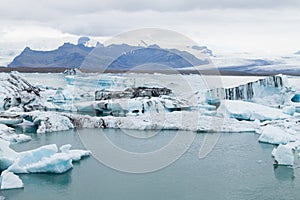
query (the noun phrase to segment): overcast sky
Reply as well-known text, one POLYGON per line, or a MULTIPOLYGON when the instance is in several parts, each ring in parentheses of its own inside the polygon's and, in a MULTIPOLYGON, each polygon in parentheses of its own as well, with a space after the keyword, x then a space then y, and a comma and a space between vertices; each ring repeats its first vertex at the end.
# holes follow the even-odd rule
POLYGON ((129 30, 150 27, 170 29, 181 33, 191 38, 201 45, 206 45, 216 52, 249 52, 292 53, 300 49, 300 0, 153 0, 149 1, 137 0, 41 0, 11 0, 9 1, 1 1, 0 10, 0 46, 5 47, 9 46, 19 48, 20 44, 36 48, 53 48, 66 40, 74 42, 78 36, 93 36, 100 40, 129 30))

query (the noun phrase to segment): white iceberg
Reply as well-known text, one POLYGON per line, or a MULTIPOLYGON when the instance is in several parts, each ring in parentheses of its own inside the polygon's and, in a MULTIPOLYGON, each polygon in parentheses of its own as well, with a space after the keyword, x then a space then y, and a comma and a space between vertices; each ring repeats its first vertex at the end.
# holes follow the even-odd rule
POLYGON ((69 145, 65 145, 60 148, 64 152, 58 152, 58 147, 54 144, 46 145, 36 149, 23 152, 17 154, 16 158, 13 162, 11 166, 8 167, 8 170, 15 173, 63 173, 67 171, 73 167, 72 162, 80 160, 84 156, 89 156, 91 151, 81 150, 68 150, 72 147, 69 145))
POLYGON ((0 124, 0 137, 1 139, 15 143, 30 141, 31 139, 31 137, 24 134, 17 134, 14 129, 3 124, 0 124))
POLYGON ((0 170, 2 170, 6 169, 13 163, 16 158, 18 153, 13 150, 9 147, 10 144, 11 143, 2 139, 0 139, 0 170))
MULTIPOLYGON (((63 173, 69 170, 73 167, 72 162, 71 156, 67 154, 63 153, 55 153, 55 154, 49 157, 44 157, 38 162, 30 163, 30 164, 26 166, 22 166, 24 171, 25 170, 27 171, 22 173, 63 173)), ((10 171, 14 171, 14 168, 9 168, 10 171)))
POLYGON ((287 144, 288 142, 295 141, 295 139, 294 137, 283 130, 281 128, 270 125, 268 125, 262 128, 262 132, 259 138, 260 143, 261 142, 273 144, 287 144))
POLYGON ((197 112, 181 111, 183 112, 171 112, 159 113, 153 112, 138 116, 118 117, 103 117, 103 119, 107 128, 133 129, 140 130, 185 130, 199 132, 259 132, 260 128, 259 124, 255 122, 239 121, 235 119, 209 116, 204 116, 197 112))
POLYGON ((1 173, 1 190, 8 189, 13 189, 22 188, 24 187, 23 184, 22 180, 16 175, 13 173, 6 170, 1 173))
POLYGON ((221 114, 223 112, 225 116, 238 119, 241 120, 254 120, 256 119, 262 121, 266 120, 270 120, 285 119, 291 117, 288 115, 283 113, 282 110, 277 109, 258 104, 255 103, 242 101, 224 100, 221 105, 219 109, 221 114))
POLYGON ((9 170, 15 173, 27 173, 31 172, 27 169, 29 168, 37 163, 43 163, 43 160, 44 162, 46 158, 49 158, 58 152, 58 149, 56 145, 54 144, 50 145, 48 145, 32 150, 22 152, 18 153, 17 157, 14 161, 12 165, 8 168, 9 170))
MULTIPOLYGON (((215 113, 210 115, 203 113, 203 109, 186 111, 178 111, 170 112, 166 110, 164 106, 172 106, 170 102, 166 101, 163 104, 159 98, 154 98, 152 99, 132 100, 130 104, 124 105, 124 107, 132 112, 136 109, 139 110, 138 114, 134 114, 123 117, 114 117, 110 116, 106 117, 100 117, 68 113, 62 113, 50 111, 41 111, 23 112, 19 114, 27 121, 29 121, 37 126, 37 133, 43 133, 67 130, 75 128, 118 128, 144 130, 154 129, 169 130, 184 130, 205 132, 209 131, 220 132, 256 132, 260 129, 259 124, 255 122, 241 121, 231 118, 224 118, 219 111, 212 111, 215 113), (143 104, 134 104, 138 102, 143 104)), ((177 104, 173 108, 184 105, 177 104)))
MULTIPOLYGON (((30 84, 29 82, 24 79, 20 73, 14 72, 9 73, 5 73, 0 74, 0 99, 5 100, 0 102, 0 107, 6 110, 11 109, 15 107, 24 111, 28 111, 46 109, 55 109, 56 106, 49 102, 47 102, 47 99, 42 96, 40 92, 41 92, 40 88, 30 84)), ((7 123, 17 123, 19 119, 3 119, 2 117, 1 121, 7 123)))
POLYGON ((9 189, 23 187, 23 182, 14 174, 25 173, 63 173, 71 169, 73 166, 72 161, 79 161, 82 157, 90 155, 90 151, 86 150, 70 150, 71 146, 70 144, 61 146, 60 148, 61 152, 58 152, 58 147, 54 144, 42 146, 42 147, 32 150, 21 152, 20 153, 16 152, 9 147, 9 142, 4 140, 0 139, 0 167, 3 171, 1 177, 2 178, 1 189, 9 189))
POLYGON ((69 152, 72 145, 71 144, 68 144, 64 145, 59 148, 62 153, 68 153, 69 152))
POLYGON ((282 165, 288 165, 292 166, 294 164, 294 160, 295 154, 294 156, 295 148, 294 150, 293 146, 286 144, 288 145, 284 145, 280 144, 278 147, 273 149, 272 154, 273 155, 275 160, 275 164, 282 165))
POLYGON ((29 118, 31 118, 31 121, 38 126, 37 133, 43 133, 50 132, 67 130, 75 128, 74 127, 74 126, 69 118, 60 113, 52 112, 48 112, 32 111, 34 112, 24 113, 24 117, 29 118))
POLYGON ((63 93, 62 90, 62 88, 58 88, 60 89, 57 89, 56 93, 53 95, 52 100, 54 103, 64 103, 66 102, 66 98, 63 93))

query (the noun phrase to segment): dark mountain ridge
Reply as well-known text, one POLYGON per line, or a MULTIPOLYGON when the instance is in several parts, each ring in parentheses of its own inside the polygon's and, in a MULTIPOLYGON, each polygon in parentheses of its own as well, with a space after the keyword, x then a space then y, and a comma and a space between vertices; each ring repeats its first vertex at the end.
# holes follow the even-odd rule
MULTIPOLYGON (((104 46, 98 42, 96 47, 89 47, 84 44, 80 43, 76 45, 69 43, 65 43, 57 49, 49 51, 41 51, 33 50, 27 47, 7 66, 10 68, 22 67, 41 68, 82 68, 89 69, 106 68, 109 70, 128 70, 139 65, 148 64, 164 65, 173 68, 183 68, 207 64, 208 60, 204 59, 200 59, 185 51, 181 51, 176 49, 165 49, 161 48, 157 45, 147 46, 149 47, 133 46, 125 44, 113 44, 108 46, 104 46)), ((207 54, 211 54, 211 51, 205 47, 199 47, 196 49, 207 54)))

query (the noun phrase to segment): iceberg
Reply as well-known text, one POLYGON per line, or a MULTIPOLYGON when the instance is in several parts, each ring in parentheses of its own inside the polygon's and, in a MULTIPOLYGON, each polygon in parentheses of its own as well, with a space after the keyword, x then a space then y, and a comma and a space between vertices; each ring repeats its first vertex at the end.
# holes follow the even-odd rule
MULTIPOLYGON (((68 113, 61 113, 50 111, 36 111, 21 113, 25 120, 31 121, 38 126, 37 133, 45 133, 57 131, 67 130, 75 128, 118 128, 144 130, 154 129, 169 130, 179 130, 200 131, 231 132, 229 131, 238 132, 259 132, 260 127, 257 122, 241 121, 231 118, 224 118, 224 116, 203 114, 203 111, 199 110, 181 111, 176 111, 170 112, 166 110, 162 103, 154 105, 155 104, 154 100, 148 99, 148 102, 145 98, 144 108, 147 112, 136 114, 134 113, 125 117, 121 117, 109 116, 101 117, 68 113), (191 119, 198 119, 196 120, 189 120, 191 119), (149 104, 147 108, 146 104, 149 104)), ((131 104, 131 108, 141 108, 139 107, 135 107, 131 104)))
POLYGON ((282 165, 290 165, 290 166, 294 165, 295 150, 293 146, 286 144, 288 145, 284 145, 280 144, 278 147, 273 149, 272 154, 273 155, 275 160, 275 164, 282 165))
MULTIPOLYGON (((57 153, 49 157, 45 157, 39 162, 31 163, 31 164, 27 166, 23 166, 23 170, 24 169, 27 171, 22 173, 63 173, 69 170, 73 167, 72 162, 71 156, 67 155, 69 154, 61 153, 57 153)), ((9 168, 9 170, 14 172, 14 170, 13 168, 9 168)))
POLYGON ((259 124, 255 122, 243 121, 239 121, 235 119, 229 118, 225 118, 213 116, 204 116, 197 112, 181 111, 182 112, 175 111, 177 112, 165 112, 164 114, 155 112, 149 113, 142 115, 138 116, 116 117, 108 116, 103 118, 105 123, 105 127, 110 128, 125 129, 148 130, 185 130, 197 132, 259 132, 260 128, 259 124), (191 119, 198 119, 196 120, 189 120, 191 119))
POLYGON ((8 168, 9 170, 15 173, 26 173, 31 172, 27 169, 29 168, 33 165, 37 163, 43 163, 44 160, 52 156, 58 152, 58 149, 56 145, 54 144, 50 145, 43 146, 37 149, 26 151, 19 153, 18 153, 17 157, 14 161, 12 165, 8 168))
POLYGON ((289 142, 297 140, 294 137, 283 130, 281 128, 270 125, 268 125, 262 128, 262 132, 258 140, 261 142, 273 144, 286 144, 289 142))
POLYGON ((284 75, 276 75, 274 76, 269 76, 258 80, 234 87, 224 88, 217 88, 209 90, 206 94, 206 99, 207 103, 212 102, 219 100, 238 100, 249 101, 268 106, 275 106, 287 104, 291 102, 292 95, 290 86, 287 77, 284 75))
POLYGON ((72 145, 70 144, 65 144, 67 145, 63 145, 59 148, 62 153, 68 153, 69 152, 72 145))
POLYGON ((21 132, 22 133, 36 133, 36 130, 37 128, 34 123, 31 122, 27 120, 23 120, 23 122, 19 124, 13 125, 12 127, 17 130, 21 132))
POLYGON ((0 124, 11 125, 13 125, 18 124, 23 122, 23 120, 20 116, 16 115, 11 116, 3 115, 1 112, 0 117, 0 124))
POLYGON ((17 156, 17 152, 16 152, 9 147, 10 144, 11 143, 2 139, 0 139, 0 170, 4 170, 6 169, 13 163, 17 156))
POLYGON ((60 89, 57 89, 56 93, 53 95, 52 100, 54 103, 64 103, 66 102, 66 98, 62 91, 62 88, 58 88, 60 89))
MULTIPOLYGON (((109 99, 96 101, 95 106, 94 104, 94 109, 98 111, 100 114, 105 115, 122 116, 122 114, 127 115, 140 115, 150 111, 154 111, 163 113, 166 111, 170 112, 177 111, 187 110, 191 110, 191 106, 185 101, 181 100, 181 101, 173 97, 165 95, 162 95, 157 97, 140 97, 142 96, 131 98, 123 98, 109 99)), ((142 95, 151 95, 146 93, 142 95)))
POLYGON ((224 113, 224 115, 229 117, 238 119, 239 120, 254 120, 256 119, 261 121, 270 120, 285 119, 291 117, 288 115, 283 113, 282 110, 268 107, 266 106, 250 102, 241 101, 235 100, 223 100, 220 107, 219 106, 220 113, 224 113))
POLYGON ((31 140, 31 137, 24 134, 17 134, 14 129, 3 124, 0 124, 0 138, 7 141, 14 142, 12 143, 26 142, 31 140))
POLYGON ((90 151, 84 150, 69 150, 71 147, 71 145, 65 145, 60 148, 64 151, 58 153, 58 147, 54 143, 50 145, 46 145, 36 149, 23 152, 17 154, 16 158, 13 162, 8 168, 9 172, 20 173, 63 173, 67 171, 73 167, 72 162, 75 161, 79 161, 82 157, 90 155, 90 151))
POLYGON ((1 177, 2 180, 1 185, 1 189, 9 189, 23 187, 23 183, 16 174, 25 173, 63 173, 73 168, 72 161, 78 161, 82 159, 82 157, 89 156, 91 152, 87 150, 70 150, 71 146, 70 144, 64 145, 60 147, 60 153, 56 144, 52 144, 43 146, 39 148, 27 151, 21 152, 16 152, 9 147, 9 142, 4 140, 0 139, 0 166, 3 171, 1 177))
MULTIPOLYGON (((59 107, 50 102, 47 102, 49 94, 52 91, 45 87, 42 91, 42 87, 38 87, 31 84, 18 72, 12 72, 5 74, 0 74, 0 99, 4 100, 0 102, 0 109, 13 111, 12 110, 24 111, 27 112, 35 110, 55 110, 59 108, 59 107)), ((0 121, 11 124, 20 123, 19 118, 0 118, 0 121)))
POLYGON ((29 121, 31 121, 36 125, 38 126, 37 133, 43 133, 50 132, 67 130, 75 128, 74 127, 74 126, 69 118, 65 116, 62 113, 52 112, 51 112, 31 111, 33 112, 23 113, 23 117, 29 121))
POLYGON ((16 175, 13 173, 6 170, 1 173, 1 190, 8 189, 13 189, 22 188, 24 187, 23 184, 22 180, 16 175))

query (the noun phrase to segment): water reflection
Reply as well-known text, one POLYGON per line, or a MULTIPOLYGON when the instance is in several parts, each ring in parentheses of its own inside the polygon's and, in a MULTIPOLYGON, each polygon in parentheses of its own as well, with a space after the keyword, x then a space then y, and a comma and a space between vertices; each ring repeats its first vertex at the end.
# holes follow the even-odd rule
MULTIPOLYGON (((16 199, 20 199, 25 193, 27 197, 27 199, 35 199, 38 195, 38 197, 42 197, 45 195, 44 191, 39 188, 43 188, 47 187, 50 192, 50 194, 53 194, 54 192, 59 195, 65 195, 65 194, 70 188, 70 186, 72 182, 72 170, 71 170, 67 172, 62 174, 48 174, 44 173, 28 174, 21 174, 20 177, 23 181, 25 186, 26 187, 21 189, 5 190, 3 191, 3 195, 7 197, 9 197, 4 200, 16 199), (35 188, 34 190, 30 192, 26 191, 27 189, 28 188, 35 188)), ((51 198, 51 195, 49 197, 45 197, 42 199, 46 199, 51 198)))
POLYGON ((72 182, 72 178, 71 176, 72 170, 70 170, 65 173, 61 174, 48 174, 44 173, 40 174, 39 173, 35 174, 22 175, 22 180, 27 179, 33 183, 39 184, 52 185, 52 187, 55 187, 63 189, 67 189, 69 184, 72 182), (25 176, 27 177, 24 177, 25 176))
POLYGON ((288 181, 293 180, 295 179, 294 172, 294 168, 290 166, 286 166, 274 165, 274 174, 276 178, 277 179, 281 181, 288 181))

